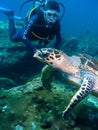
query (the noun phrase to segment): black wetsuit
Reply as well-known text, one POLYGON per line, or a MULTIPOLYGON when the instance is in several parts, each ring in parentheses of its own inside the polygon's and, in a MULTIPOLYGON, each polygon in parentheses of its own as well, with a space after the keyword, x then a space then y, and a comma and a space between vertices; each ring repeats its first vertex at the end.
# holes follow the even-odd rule
POLYGON ((23 28, 16 32, 15 26, 14 24, 14 20, 12 19, 9 20, 9 27, 10 39, 15 42, 22 42, 26 44, 33 52, 33 54, 36 50, 37 49, 36 46, 33 45, 31 41, 36 41, 36 40, 38 41, 39 39, 39 45, 42 42, 44 42, 44 45, 47 45, 51 39, 52 40, 54 37, 55 35, 56 37, 56 38, 55 42, 52 47, 57 48, 59 48, 59 46, 61 39, 60 28, 60 24, 58 20, 51 28, 51 26, 47 26, 45 21, 44 19, 44 15, 42 12, 41 14, 37 15, 39 14, 34 14, 23 28))

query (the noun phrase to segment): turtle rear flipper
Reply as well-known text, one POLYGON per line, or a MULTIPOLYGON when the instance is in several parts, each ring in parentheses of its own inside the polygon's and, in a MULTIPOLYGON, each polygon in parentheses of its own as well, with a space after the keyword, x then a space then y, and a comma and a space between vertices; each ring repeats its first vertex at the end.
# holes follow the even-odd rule
POLYGON ((88 95, 90 94, 88 93, 91 93, 94 86, 95 82, 93 78, 94 77, 85 77, 80 88, 77 93, 73 96, 69 104, 65 110, 63 111, 63 115, 61 116, 65 119, 66 119, 70 118, 67 116, 71 114, 70 113, 75 106, 83 99, 88 95))

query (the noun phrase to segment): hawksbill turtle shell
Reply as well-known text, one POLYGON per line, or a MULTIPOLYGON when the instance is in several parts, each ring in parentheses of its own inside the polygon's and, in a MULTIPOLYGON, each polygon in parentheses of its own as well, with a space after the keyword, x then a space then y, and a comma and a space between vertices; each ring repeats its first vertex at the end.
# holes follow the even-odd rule
POLYGON ((98 75, 98 63, 93 57, 86 54, 81 54, 77 56, 81 57, 80 58, 82 65, 87 69, 91 71, 95 74, 98 75))

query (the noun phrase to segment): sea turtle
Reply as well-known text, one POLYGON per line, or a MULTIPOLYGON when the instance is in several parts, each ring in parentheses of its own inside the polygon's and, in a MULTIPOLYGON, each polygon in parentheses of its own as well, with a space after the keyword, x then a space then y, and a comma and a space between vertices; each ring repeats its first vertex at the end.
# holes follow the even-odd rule
POLYGON ((44 48, 37 50, 35 54, 34 53, 34 57, 38 59, 43 62, 47 63, 48 65, 53 67, 54 68, 60 70, 66 74, 68 78, 70 82, 71 81, 81 87, 79 89, 76 93, 72 98, 70 102, 66 108, 63 112, 63 118, 66 118, 75 106, 83 99, 88 95, 91 93, 92 94, 96 96, 98 96, 98 64, 91 56, 85 55, 77 55, 69 56, 67 55, 62 51, 52 48, 44 48))

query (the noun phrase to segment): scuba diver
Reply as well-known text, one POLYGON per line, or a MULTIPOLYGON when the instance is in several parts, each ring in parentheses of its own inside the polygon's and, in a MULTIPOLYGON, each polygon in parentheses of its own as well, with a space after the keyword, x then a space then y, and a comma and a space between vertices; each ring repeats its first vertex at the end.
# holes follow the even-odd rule
POLYGON ((61 35, 60 18, 60 7, 58 3, 54 0, 47 0, 49 1, 41 0, 35 0, 34 3, 35 5, 39 5, 37 6, 35 6, 33 10, 30 14, 28 20, 23 28, 17 31, 16 30, 14 22, 14 11, 10 10, 11 9, 0 8, 0 12, 1 12, 8 16, 9 24, 9 30, 10 40, 14 42, 22 42, 30 48, 33 54, 35 53, 37 49, 36 45, 33 44, 32 41, 38 41, 40 48, 45 47, 50 44, 49 43, 55 36, 55 43, 51 46, 55 48, 60 48, 61 38, 62 40, 61 35))

